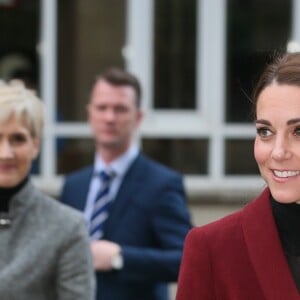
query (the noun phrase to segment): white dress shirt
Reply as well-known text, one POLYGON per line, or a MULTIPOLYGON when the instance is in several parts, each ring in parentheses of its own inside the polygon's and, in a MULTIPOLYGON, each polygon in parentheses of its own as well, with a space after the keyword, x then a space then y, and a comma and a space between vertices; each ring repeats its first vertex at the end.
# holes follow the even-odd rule
POLYGON ((134 160, 137 156, 139 152, 138 146, 136 144, 132 144, 128 150, 124 154, 113 161, 109 164, 106 164, 99 155, 95 155, 94 167, 94 171, 93 175, 88 192, 86 204, 84 212, 84 216, 87 223, 89 225, 95 199, 97 194, 101 187, 101 181, 98 175, 103 170, 108 171, 106 170, 114 171, 115 175, 112 181, 109 192, 109 197, 114 201, 124 176, 126 172, 134 160))

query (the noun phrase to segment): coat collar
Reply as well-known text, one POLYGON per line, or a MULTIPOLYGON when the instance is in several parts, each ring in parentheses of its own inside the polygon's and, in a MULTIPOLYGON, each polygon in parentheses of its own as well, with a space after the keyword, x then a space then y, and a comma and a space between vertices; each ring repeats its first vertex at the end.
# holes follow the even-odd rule
POLYGON ((272 212, 270 201, 270 193, 269 189, 265 189, 261 195, 254 201, 247 205, 243 211, 243 225, 242 223, 246 243, 249 250, 249 256, 266 297, 266 299, 279 300, 284 299, 295 300, 299 300, 300 298, 298 291, 291 274, 280 240, 272 212))

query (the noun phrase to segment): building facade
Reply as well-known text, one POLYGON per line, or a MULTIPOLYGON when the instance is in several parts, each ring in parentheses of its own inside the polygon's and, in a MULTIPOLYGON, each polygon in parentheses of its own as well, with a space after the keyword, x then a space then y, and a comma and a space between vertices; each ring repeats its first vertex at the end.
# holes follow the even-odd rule
POLYGON ((191 198, 207 199, 211 196, 230 200, 262 189, 263 182, 260 178, 253 155, 253 143, 255 128, 252 121, 251 94, 258 76, 265 65, 275 54, 286 50, 288 45, 300 43, 300 1, 295 0, 66 0, 0 0, 0 21, 1 25, 0 54, 0 77, 7 79, 18 77, 23 79, 39 93, 46 105, 46 123, 41 154, 33 169, 34 178, 40 187, 54 194, 58 194, 64 175, 93 161, 94 150, 90 131, 86 121, 86 107, 92 82, 99 73, 109 66, 124 67, 138 76, 142 82, 145 119, 137 139, 145 152, 159 161, 176 169, 184 174, 188 193, 191 198))

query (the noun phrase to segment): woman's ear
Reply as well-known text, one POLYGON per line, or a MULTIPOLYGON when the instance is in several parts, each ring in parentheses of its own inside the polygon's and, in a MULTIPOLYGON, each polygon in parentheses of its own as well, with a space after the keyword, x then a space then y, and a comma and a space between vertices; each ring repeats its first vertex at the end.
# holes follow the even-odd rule
POLYGON ((32 157, 33 160, 37 158, 40 150, 40 143, 41 143, 39 138, 35 137, 34 137, 32 141, 33 142, 32 157))

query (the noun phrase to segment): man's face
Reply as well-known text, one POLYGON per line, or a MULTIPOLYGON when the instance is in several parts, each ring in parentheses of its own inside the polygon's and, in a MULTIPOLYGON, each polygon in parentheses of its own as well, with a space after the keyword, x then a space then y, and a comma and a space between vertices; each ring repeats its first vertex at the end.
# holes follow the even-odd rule
POLYGON ((139 124, 142 118, 142 112, 137 108, 136 101, 136 95, 134 89, 129 86, 115 86, 110 84, 104 80, 99 80, 95 85, 92 91, 90 102, 87 107, 88 115, 88 119, 96 141, 97 150, 106 149, 110 149, 116 152, 121 152, 126 151, 139 124))

